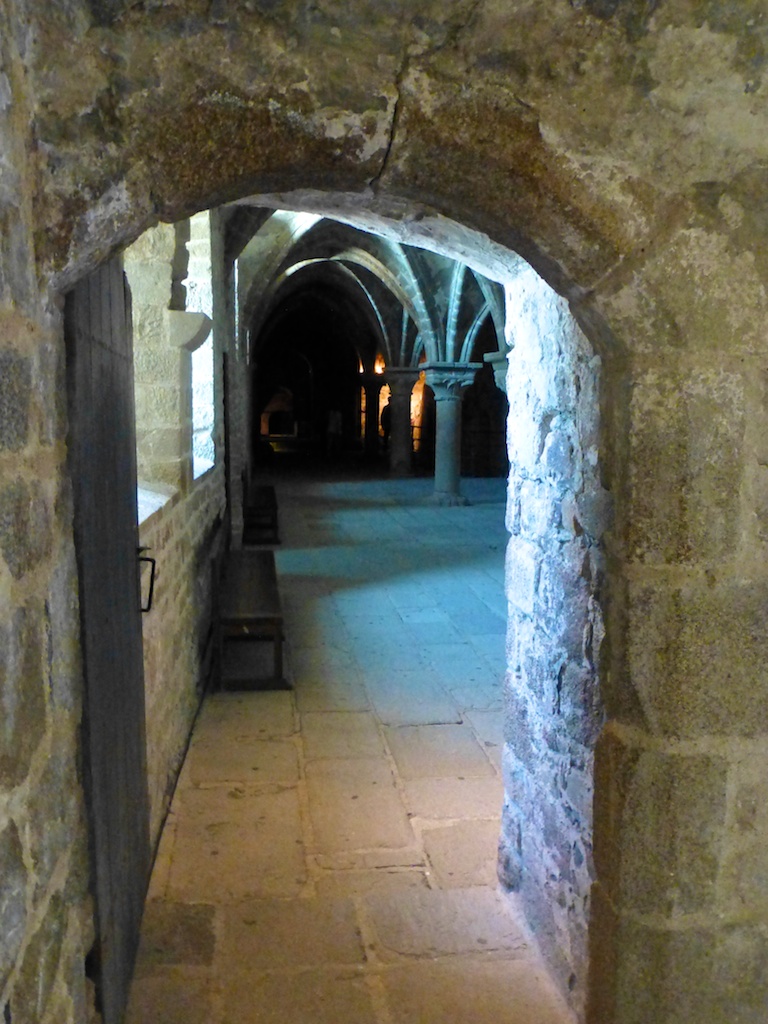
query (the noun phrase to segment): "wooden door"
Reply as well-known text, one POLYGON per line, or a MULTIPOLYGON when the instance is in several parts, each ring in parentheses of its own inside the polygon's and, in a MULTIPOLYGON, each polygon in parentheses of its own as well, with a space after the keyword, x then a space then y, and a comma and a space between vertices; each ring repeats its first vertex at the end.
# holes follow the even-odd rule
POLYGON ((134 965, 149 870, 148 810, 142 641, 137 549, 136 466, 132 342, 129 294, 119 258, 114 258, 76 286, 67 298, 65 319, 67 340, 70 472, 73 481, 85 687, 83 724, 84 776, 89 817, 97 938, 92 965, 104 1024, 121 1024, 134 965))

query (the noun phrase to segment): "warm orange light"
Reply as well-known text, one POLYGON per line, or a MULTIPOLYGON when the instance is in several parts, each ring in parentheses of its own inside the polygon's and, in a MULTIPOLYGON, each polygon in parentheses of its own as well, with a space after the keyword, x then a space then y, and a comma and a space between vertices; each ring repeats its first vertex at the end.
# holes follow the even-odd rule
POLYGON ((378 354, 375 361, 374 366, 374 372, 377 374, 382 374, 385 369, 385 363, 383 358, 381 354, 378 354))

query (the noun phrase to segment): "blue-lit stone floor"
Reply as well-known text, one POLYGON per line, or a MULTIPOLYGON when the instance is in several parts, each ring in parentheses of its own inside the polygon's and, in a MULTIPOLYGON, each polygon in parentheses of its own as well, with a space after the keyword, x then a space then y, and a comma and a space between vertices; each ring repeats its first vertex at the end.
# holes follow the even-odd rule
POLYGON ((162 840, 150 890, 128 1024, 563 1024, 571 1019, 547 976, 511 896, 499 890, 495 864, 502 795, 500 772, 506 609, 504 593, 504 480, 465 480, 462 487, 472 505, 448 508, 429 505, 430 480, 322 479, 293 474, 276 478, 282 543, 275 551, 284 610, 290 692, 231 693, 210 695, 202 708, 162 840))

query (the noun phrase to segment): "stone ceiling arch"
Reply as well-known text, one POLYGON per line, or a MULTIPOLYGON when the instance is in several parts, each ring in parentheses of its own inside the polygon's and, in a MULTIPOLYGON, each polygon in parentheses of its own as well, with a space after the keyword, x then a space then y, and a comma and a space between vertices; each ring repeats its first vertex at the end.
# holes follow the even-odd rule
MULTIPOLYGON (((302 208, 310 209, 313 196, 334 196, 329 206, 383 220, 403 237, 443 247, 449 240, 443 217, 465 225, 487 238, 484 262, 509 259, 499 247, 520 253, 559 291, 572 298, 607 273, 636 239, 620 231, 616 197, 605 190, 602 200, 575 162, 564 157, 538 109, 493 70, 494 40, 487 11, 473 24, 466 11, 440 12, 418 2, 405 19, 391 9, 371 9, 365 26, 355 10, 334 12, 337 26, 320 10, 309 20, 282 10, 237 10, 193 18, 167 7, 160 11, 120 6, 115 31, 93 22, 84 5, 66 57, 51 53, 33 72, 38 97, 35 129, 42 151, 40 215, 51 226, 38 251, 42 270, 62 285, 159 218, 173 220, 191 212, 250 195, 299 195, 302 208), (463 33, 433 54, 419 25, 419 8, 428 9, 435 33, 463 33), (75 60, 83 69, 76 103, 58 93, 75 60), (475 71, 466 60, 480 38, 489 51, 475 71), (338 38, 346 41, 342 63, 338 38), (125 69, 117 81, 113 67, 125 69)), ((580 47, 608 47, 608 56, 624 57, 626 42, 613 28, 581 10, 557 12, 555 31, 542 14, 530 16, 544 46, 570 27, 580 47)), ((41 17, 43 33, 55 33, 63 14, 54 10, 41 17)), ((455 248, 477 258, 474 241, 454 237, 455 248)))
MULTIPOLYGON (((325 288, 330 284, 334 290, 342 293, 368 324, 371 336, 376 338, 376 347, 388 353, 389 347, 387 333, 380 312, 365 286, 350 269, 334 261, 317 259, 306 261, 293 267, 276 278, 265 296, 257 319, 250 330, 251 344, 251 357, 254 361, 258 355, 258 338, 263 328, 279 304, 285 304, 308 287, 321 282, 325 288)), ((361 360, 365 362, 369 354, 356 346, 361 360)))

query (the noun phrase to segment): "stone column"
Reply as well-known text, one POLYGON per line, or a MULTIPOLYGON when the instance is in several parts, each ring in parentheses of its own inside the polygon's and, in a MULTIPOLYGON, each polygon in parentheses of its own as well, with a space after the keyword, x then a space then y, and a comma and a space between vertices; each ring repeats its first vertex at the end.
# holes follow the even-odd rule
POLYGON ((456 505, 467 504, 467 500, 460 493, 461 445, 461 391, 471 384, 477 371, 481 368, 482 364, 435 364, 425 365, 427 383, 434 393, 436 406, 435 487, 433 499, 436 503, 444 505, 456 505))
POLYGON ((419 375, 419 369, 395 367, 387 370, 385 379, 390 388, 391 425, 390 446, 390 472, 396 476, 408 476, 411 470, 412 440, 410 410, 411 393, 419 375))
POLYGON ((386 381, 382 374, 370 373, 361 374, 360 382, 364 389, 366 398, 365 413, 365 427, 364 452, 367 457, 374 457, 378 454, 379 446, 379 398, 381 390, 386 381))

